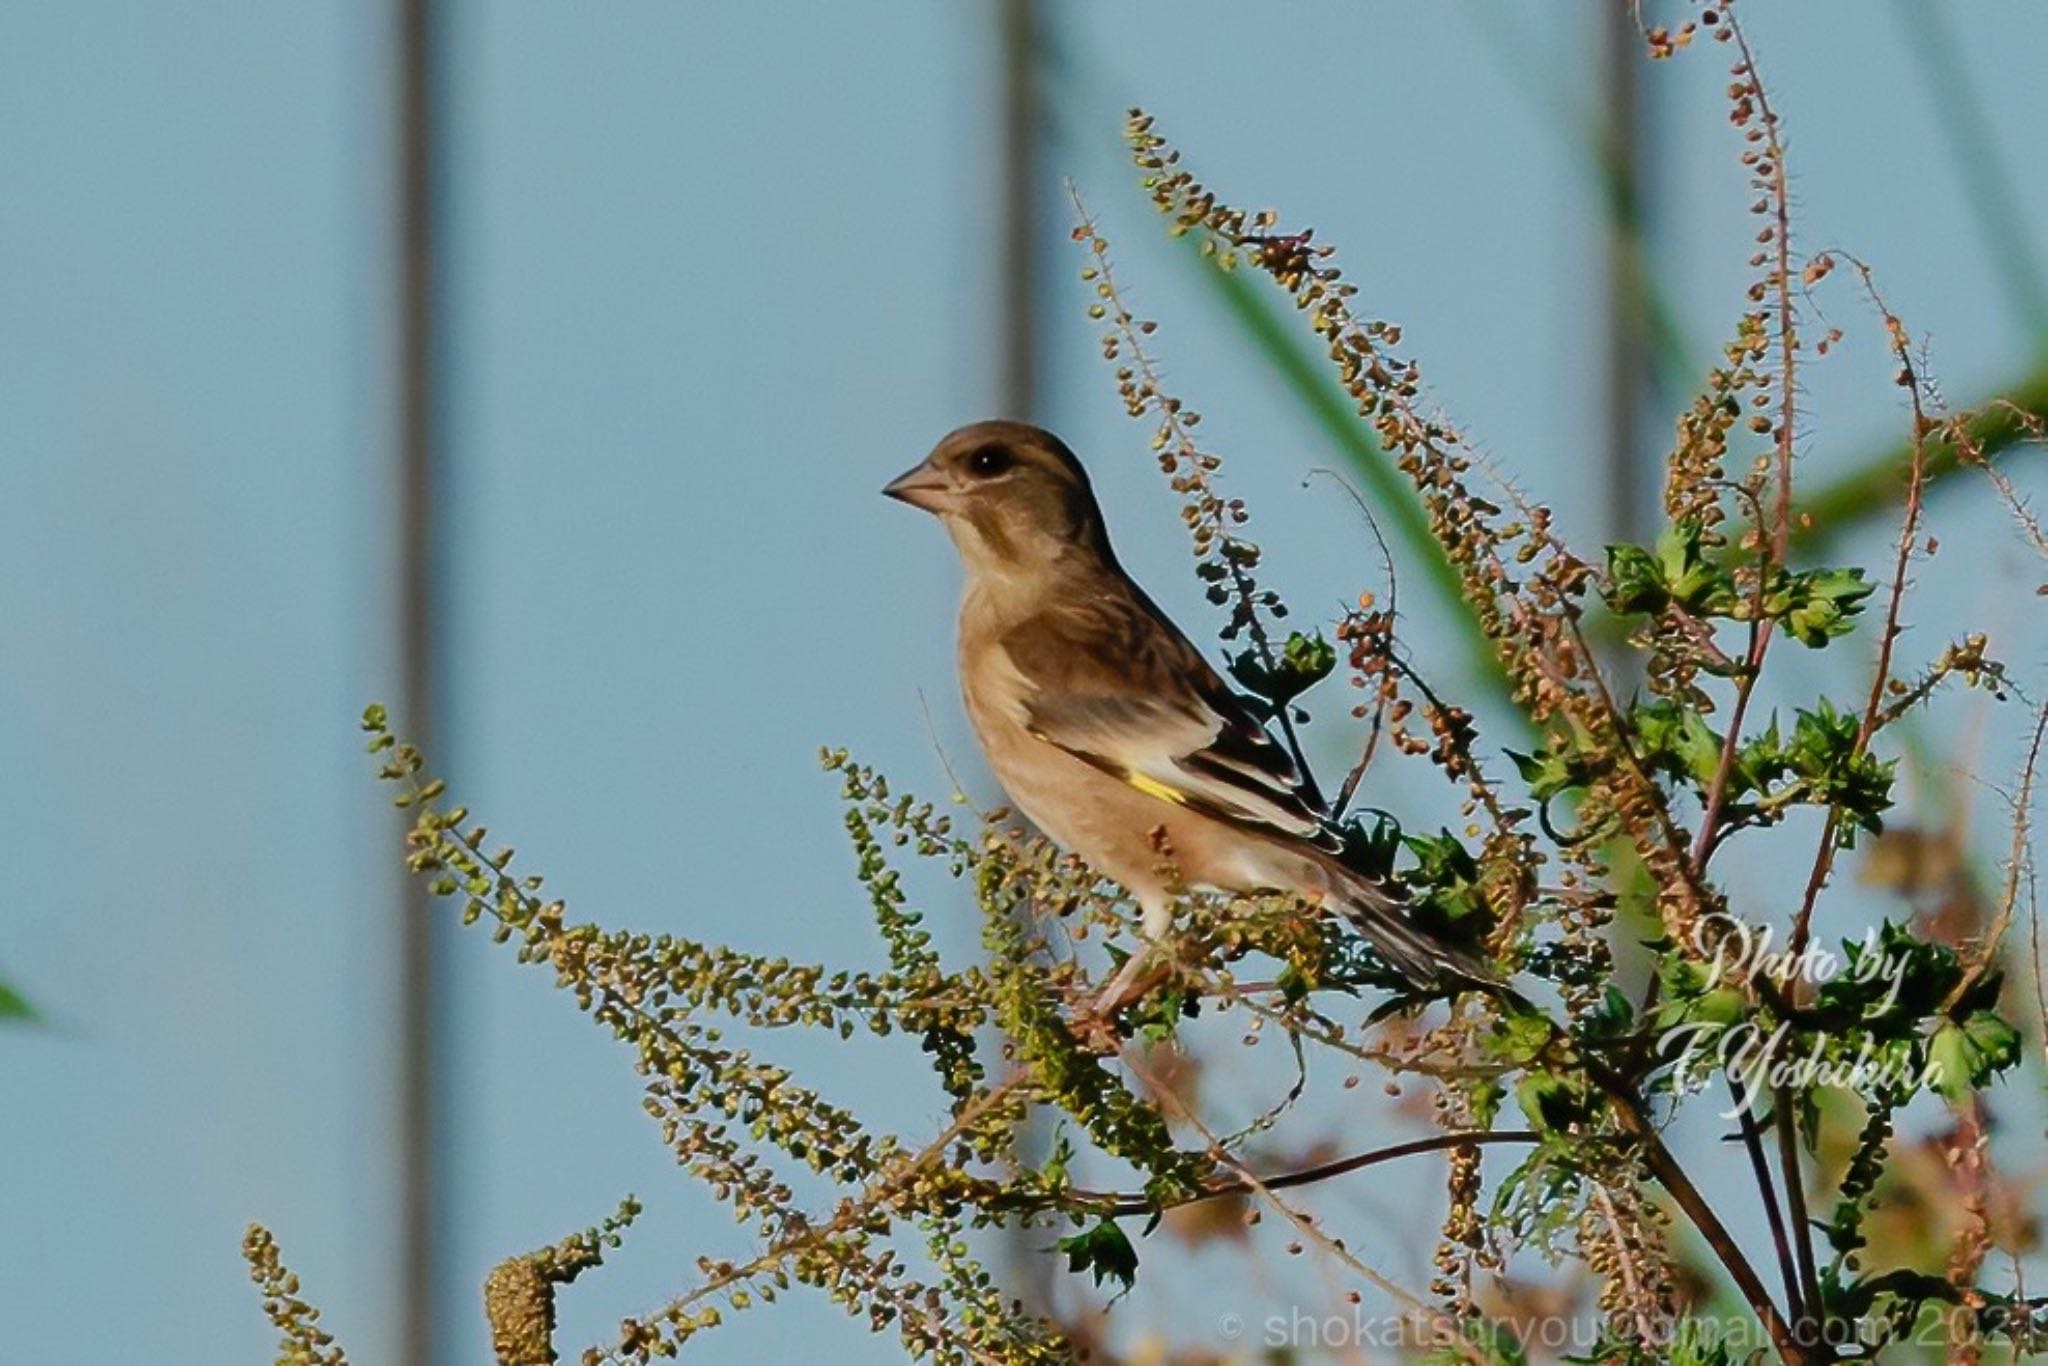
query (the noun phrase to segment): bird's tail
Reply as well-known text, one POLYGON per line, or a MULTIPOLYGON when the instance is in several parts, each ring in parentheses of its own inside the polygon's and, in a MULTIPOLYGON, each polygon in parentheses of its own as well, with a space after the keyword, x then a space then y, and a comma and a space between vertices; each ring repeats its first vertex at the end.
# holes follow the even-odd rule
POLYGON ((1437 991, 1467 987, 1482 989, 1501 987, 1501 977, 1472 949, 1415 924, 1405 903, 1378 883, 1343 868, 1332 868, 1332 884, 1326 904, 1358 931, 1387 962, 1417 987, 1437 991))

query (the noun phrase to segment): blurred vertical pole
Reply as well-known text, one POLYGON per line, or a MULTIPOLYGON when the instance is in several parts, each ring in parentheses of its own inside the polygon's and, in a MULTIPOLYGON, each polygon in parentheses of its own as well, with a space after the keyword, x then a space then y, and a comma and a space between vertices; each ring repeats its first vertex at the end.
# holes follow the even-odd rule
POLYGON ((1640 80, 1643 53, 1632 9, 1603 2, 1595 4, 1603 111, 1601 137, 1608 212, 1602 271, 1605 293, 1604 343, 1606 396, 1603 441, 1607 492, 1606 523, 1608 533, 1617 541, 1639 541, 1645 514, 1641 451, 1648 366, 1641 271, 1646 265, 1643 177, 1645 146, 1640 80))
MULTIPOLYGON (((1039 398, 1038 309, 1040 232, 1045 228, 1040 155, 1038 7, 1034 0, 1000 0, 998 114, 1001 157, 995 207, 999 222, 996 383, 997 412, 1020 421, 1037 419, 1039 398)), ((1029 1309, 1046 1314, 1053 1309, 1048 1261, 1037 1236, 1019 1224, 1007 1237, 1008 1281, 1029 1309)), ((1033 1126, 1020 1130, 1015 1139, 1021 1160, 1036 1161, 1045 1136, 1033 1126)), ((1032 910, 1026 905, 1016 911, 1030 933, 1032 910)))
MULTIPOLYGON (((402 728, 432 755, 436 696, 435 450, 436 422, 436 8, 431 0, 397 0, 397 54, 398 442, 399 480, 398 654, 402 683, 402 728)), ((406 877, 398 887, 397 1139, 399 1212, 399 1362, 404 1366, 429 1366, 435 1353, 439 1296, 437 1140, 438 977, 434 922, 418 879, 406 877)))
POLYGON ((1030 421, 1036 414, 1038 380, 1037 267, 1042 208, 1038 105, 1036 15, 1035 0, 1000 0, 1001 76, 1000 87, 1001 163, 998 211, 1000 219, 999 297, 1000 343, 998 394, 1000 411, 1006 416, 1030 421))

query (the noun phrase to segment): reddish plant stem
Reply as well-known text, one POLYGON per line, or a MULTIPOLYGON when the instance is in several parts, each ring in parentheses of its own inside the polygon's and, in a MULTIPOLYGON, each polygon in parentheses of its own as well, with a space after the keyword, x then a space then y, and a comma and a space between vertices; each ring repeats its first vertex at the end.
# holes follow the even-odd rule
POLYGON ((1542 1135, 1530 1130, 1476 1130, 1446 1133, 1394 1145, 1302 1169, 1257 1178, 1257 1184, 1245 1177, 1230 1178, 1161 1205, 1155 1198, 1139 1194, 1075 1190, 1068 1194, 1077 1201, 1100 1208, 1099 1212, 1109 1217, 1151 1213, 1228 1196, 1254 1194, 1258 1186, 1278 1190, 1313 1184, 1404 1157, 1445 1150, 1489 1144, 1540 1142, 1542 1135))
POLYGON ((1803 1319, 1808 1311, 1804 1288, 1787 1233, 1785 1218, 1769 1168, 1760 1134, 1760 1126, 1752 1107, 1752 1099, 1738 1074, 1731 1070, 1727 1077, 1745 1147, 1763 1202, 1768 1226, 1787 1298, 1787 1311, 1795 1321, 1803 1319))

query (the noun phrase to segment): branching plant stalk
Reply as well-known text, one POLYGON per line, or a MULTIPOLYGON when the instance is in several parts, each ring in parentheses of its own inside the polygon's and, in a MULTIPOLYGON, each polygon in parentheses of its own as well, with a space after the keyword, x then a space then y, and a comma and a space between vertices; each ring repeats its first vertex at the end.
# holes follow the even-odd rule
MULTIPOLYGON (((1069 1270, 1130 1288, 1142 1239, 1168 1210, 1233 1200, 1280 1215, 1321 1270, 1376 1287, 1440 1338, 1434 1358, 1495 1362, 1516 1327, 1474 1299, 1478 1275, 1522 1256, 1573 1257, 1597 1279, 1602 1340, 1586 1360, 1720 1360, 1664 1337, 1681 1305, 1669 1237, 1690 1229, 1783 1362, 1829 1366, 1845 1333, 1863 1340, 1941 1312, 1969 1352, 2001 1335, 2023 1350, 2048 1334, 2048 1303, 1984 1283, 1994 1171, 1980 1168, 1973 1223, 1940 1279, 1897 1274, 1868 1217, 1887 1180, 1907 1179, 1892 1126, 1902 1107, 1928 1091, 1984 1124, 1987 1084, 2027 1050, 1988 988, 2021 894, 2034 892, 2031 809, 2048 708, 2036 712, 2000 905, 1987 877, 1967 879, 1983 937, 1957 948, 1887 917, 1881 944, 1916 990, 1878 1003, 1866 975, 1845 971, 1822 992, 1797 971, 1841 851, 1894 808, 1890 726, 1950 678, 2034 705, 1974 632, 1907 681, 1892 678, 1927 489, 1942 458, 1976 461, 1968 414, 1937 425, 1938 399, 1864 270, 1912 406, 1913 439, 1893 479, 1905 502, 1868 699, 1816 697, 1788 730, 1756 720, 1766 656, 1849 636, 1886 576, 1854 565, 1792 566, 1808 544, 1794 500, 1807 301, 1834 254, 1793 263, 1786 149, 1747 40, 1720 0, 1693 23, 1644 29, 1653 56, 1670 56, 1703 31, 1740 51, 1728 90, 1758 228, 1740 327, 1677 427, 1659 536, 1587 559, 1556 534, 1553 507, 1528 496, 1434 408, 1418 362, 1310 229, 1233 207, 1196 179, 1141 109, 1126 126, 1147 194, 1221 278, 1244 266, 1277 284, 1337 373, 1335 418, 1366 420, 1357 439, 1457 586, 1531 752, 1509 751, 1522 782, 1488 773, 1498 736, 1419 675, 1400 627, 1392 560, 1368 509, 1389 582, 1339 609, 1351 685, 1376 690, 1368 732, 1335 797, 1341 815, 1376 752, 1435 766, 1458 787, 1463 829, 1423 830, 1408 809, 1337 828, 1345 863, 1405 903, 1414 929, 1479 955, 1481 991, 1415 982, 1283 887, 1241 897, 1187 896, 1168 936, 1131 928, 1129 899, 1082 860, 977 812, 975 835, 839 749, 825 750, 887 966, 864 971, 578 922, 497 852, 374 705, 362 720, 400 808, 417 807, 406 862, 628 1047, 665 1146, 742 1228, 734 1261, 704 1257, 665 1305, 592 1356, 645 1366, 736 1312, 798 1286, 821 1293, 922 1359, 1056 1366, 1102 1338, 1096 1321, 1061 1320, 1062 1293, 1027 1307, 972 1251, 983 1233, 1064 1225, 1069 1270), (920 1044, 951 1121, 934 1139, 889 1132, 729 1035, 789 1027, 920 1044), (1449 1196, 1426 1297, 1395 1283, 1290 1195, 1406 1158, 1436 1154, 1449 1196), (1721 847, 1802 812, 1822 828, 1787 949, 1741 980, 1720 980, 1736 920, 1721 847), (1281 1162, 1247 1155, 1304 1123, 1315 1059, 1422 1077, 1438 1133, 1363 1151, 1289 1143, 1281 1162), (1840 1146, 1815 1086, 1780 1074, 1819 1035, 1828 1055, 1906 1059, 1915 1075, 1881 1080, 1823 1218, 1808 1215, 1805 1144, 1840 1146), (1196 1066, 1239 1023, 1245 1046, 1279 1037, 1293 1064, 1257 1082, 1281 1098, 1215 1124, 1135 1040, 1173 1036, 1196 1066), (1749 1172, 1682 1165, 1658 1127, 1717 1072, 1726 1074, 1749 1172), (949 966, 894 848, 947 869, 980 914, 982 958, 949 966), (1615 916, 1640 899, 1658 923, 1648 995, 1635 1007, 1614 974, 1615 916), (1754 1182, 1777 1267, 1739 1245, 1701 1190, 1732 1174, 1736 1202, 1754 1182), (1096 988, 1134 937, 1162 961, 1131 1000, 1098 1011, 1096 988), (1635 689, 1592 648, 1601 603, 1644 663, 1635 689), (1799 1041, 1749 1067, 1726 1051, 1730 1030, 1786 1024, 1799 1041), (1059 1118, 1058 1140, 1039 1155, 1017 1145, 1024 1126, 1059 1118), (1718 1058, 1673 1046, 1681 1028, 1723 1045, 1718 1058), (1822 1290, 1813 1227, 1837 1250, 1822 1290), (1493 1128, 1512 1098, 1529 1128, 1493 1128), (1388 993, 1356 1027, 1359 992, 1388 993), (1516 1148, 1511 1176, 1486 1169, 1516 1148)), ((1163 390, 1146 338, 1110 275, 1108 245, 1074 194, 1102 350, 1174 491, 1237 678, 1306 776, 1294 699, 1337 670, 1327 640, 1287 636, 1241 501, 1223 496, 1194 411, 1163 390)), ((502 1355, 551 1361, 552 1289, 587 1238, 507 1263, 493 1284, 502 1355)), ((251 1262, 281 1335, 317 1357, 324 1342, 271 1248, 256 1242, 251 1262)))
MULTIPOLYGON (((1866 752, 1881 719, 1896 641, 1901 631, 1901 612, 1924 505, 1927 442, 1934 429, 1925 411, 1920 378, 1914 366, 1906 329, 1876 295, 1866 267, 1858 263, 1874 301, 1883 313, 1891 348, 1900 368, 1897 381, 1908 393, 1912 423, 1911 466, 1876 664, 1867 701, 1852 750, 1852 758, 1866 752)), ((1832 872, 1842 812, 1839 804, 1830 805, 1817 850, 1787 946, 1793 961, 1797 961, 1810 939, 1812 918, 1820 893, 1832 872)))

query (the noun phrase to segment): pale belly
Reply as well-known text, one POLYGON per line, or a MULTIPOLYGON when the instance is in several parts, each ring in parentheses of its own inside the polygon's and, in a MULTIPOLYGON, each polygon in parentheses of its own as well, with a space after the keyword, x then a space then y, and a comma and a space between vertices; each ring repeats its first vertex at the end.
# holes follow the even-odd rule
POLYGON ((1156 904, 1165 900, 1174 886, 1241 892, 1256 890, 1266 883, 1249 864, 1250 851, 1244 834, 1185 807, 1148 794, 1029 733, 1022 726, 979 712, 970 699, 969 711, 991 767, 1015 807, 1055 843, 1078 856, 1093 869, 1125 886, 1141 903, 1156 904))

